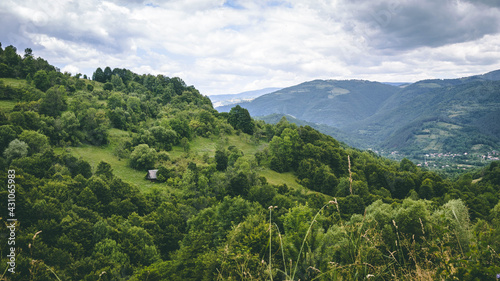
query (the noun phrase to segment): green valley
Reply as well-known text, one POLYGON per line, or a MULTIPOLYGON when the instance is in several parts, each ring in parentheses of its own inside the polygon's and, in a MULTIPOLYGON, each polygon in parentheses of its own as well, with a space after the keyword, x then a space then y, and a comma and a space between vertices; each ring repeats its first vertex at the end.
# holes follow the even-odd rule
MULTIPOLYGON (((500 129, 499 125, 500 91, 499 70, 488 73, 459 79, 436 80, 426 80, 396 86, 373 82, 354 80, 317 80, 290 87, 257 98, 253 101, 241 104, 253 115, 267 122, 276 123, 284 116, 292 122, 301 125, 309 125, 354 147, 376 151, 385 156, 396 153, 418 163, 424 155, 432 153, 471 154, 487 155, 500 150, 500 129)), ((472 161, 471 168, 483 167, 487 162, 472 161)), ((222 106, 220 110, 228 110, 222 106)))
MULTIPOLYGON (((97 67, 92 77, 62 73, 41 58, 34 58, 30 51, 22 58, 12 45, 0 50, 0 175, 5 187, 0 190, 0 234, 3 239, 0 244, 2 279, 12 280, 377 280, 494 280, 500 269, 500 162, 491 160, 479 169, 462 170, 451 178, 405 158, 393 160, 371 151, 352 147, 313 128, 311 123, 295 124, 276 114, 274 124, 255 119, 245 107, 235 106, 225 112, 215 110, 210 99, 178 77, 136 73, 123 68, 97 67)), ((494 147, 485 141, 496 137, 496 132, 485 133, 493 123, 484 121, 496 113, 491 102, 498 85, 496 81, 481 81, 447 87, 440 99, 430 103, 429 98, 402 100, 393 100, 398 87, 367 81, 316 81, 276 94, 289 110, 299 106, 286 103, 308 89, 317 89, 320 100, 340 102, 341 106, 331 107, 317 103, 309 106, 331 113, 346 108, 359 123, 369 116, 384 117, 380 110, 385 102, 400 103, 411 120, 415 118, 407 103, 416 101, 440 109, 446 104, 456 105, 442 117, 417 120, 418 126, 392 127, 404 141, 416 143, 421 150, 432 150, 424 161, 434 165, 435 158, 455 156, 434 154, 441 149, 462 145, 478 153, 494 147), (469 132, 469 139, 455 140, 457 133, 469 132), (473 104, 477 110, 463 109, 465 103, 473 104), (471 121, 470 116, 478 116, 481 126, 471 121)), ((352 122, 353 131, 363 131, 371 140, 378 136, 374 128, 383 128, 383 124, 373 123, 355 130, 352 122)), ((389 148, 400 144, 391 138, 385 145, 389 148)), ((437 89, 437 83, 422 85, 427 89, 437 89)), ((340 125, 347 117, 342 118, 331 121, 340 125)), ((355 137, 335 129, 343 137, 355 137)))

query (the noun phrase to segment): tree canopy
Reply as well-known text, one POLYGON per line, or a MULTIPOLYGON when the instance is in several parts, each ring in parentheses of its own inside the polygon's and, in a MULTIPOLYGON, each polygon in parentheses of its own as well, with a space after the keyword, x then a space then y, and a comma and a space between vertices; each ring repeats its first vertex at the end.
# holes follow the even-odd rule
MULTIPOLYGON (((38 60, 28 48, 22 58, 12 46, 2 49, 0 44, 0 76, 1 102, 5 102, 0 110, 0 176, 4 182, 16 187, 0 189, 0 209, 16 212, 16 273, 6 272, 3 276, 11 280, 320 280, 352 279, 409 280, 415 279, 494 280, 500 269, 500 193, 500 161, 490 161, 479 169, 450 178, 416 165, 407 159, 398 162, 380 157, 373 152, 352 148, 307 126, 298 126, 283 119, 275 125, 253 120, 246 109, 236 106, 228 113, 218 113, 207 98, 179 78, 148 74, 140 75, 125 69, 97 68, 91 80, 62 73, 38 60), (47 78, 50 88, 37 87, 36 73, 47 78), (144 177, 148 169, 157 169, 157 181, 147 181, 144 177), (15 192, 15 210, 9 200, 15 192)), ((1 253, 11 253, 10 244, 0 243, 1 253)), ((7 266, 8 257, 3 255, 0 261, 7 266)), ((6 224, 1 224, 2 231, 9 233, 6 224)))

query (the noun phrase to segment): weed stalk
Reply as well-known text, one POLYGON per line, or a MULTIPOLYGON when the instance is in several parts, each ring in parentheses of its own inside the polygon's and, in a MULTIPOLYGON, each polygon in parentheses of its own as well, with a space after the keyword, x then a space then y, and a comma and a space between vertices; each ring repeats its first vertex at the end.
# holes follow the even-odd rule
POLYGON ((335 204, 336 203, 336 199, 335 201, 330 201, 321 208, 316 214, 311 222, 309 227, 303 240, 302 243, 301 247, 298 254, 296 264, 292 275, 292 279, 290 280, 294 280, 294 277, 296 273, 300 258, 301 254, 305 244, 306 240, 308 236, 311 231, 312 227, 318 216, 324 208, 331 204, 335 204))

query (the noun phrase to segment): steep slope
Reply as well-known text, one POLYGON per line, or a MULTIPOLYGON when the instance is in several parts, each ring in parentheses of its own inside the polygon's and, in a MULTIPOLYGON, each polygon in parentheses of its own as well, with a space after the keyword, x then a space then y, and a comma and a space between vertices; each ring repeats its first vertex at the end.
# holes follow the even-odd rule
MULTIPOLYGON (((345 127, 352 122, 365 119, 375 113, 385 100, 397 92, 400 88, 376 82, 357 80, 340 81, 334 80, 315 80, 307 82, 272 93, 260 97, 248 103, 241 103, 240 105, 248 110, 252 116, 263 116, 275 113, 286 114, 305 121, 329 125, 336 127, 345 127)), ((229 111, 230 106, 217 108, 220 111, 229 111)))
POLYGON ((309 126, 315 129, 324 134, 331 136, 336 139, 350 146, 355 147, 364 147, 367 142, 361 135, 353 133, 349 131, 343 131, 337 128, 323 124, 309 122, 295 118, 293 116, 275 113, 270 115, 256 117, 254 118, 258 120, 262 120, 267 123, 272 124, 276 124, 285 118, 289 122, 297 125, 298 126, 309 126))
POLYGON ((408 102, 422 94, 430 92, 435 92, 450 87, 481 81, 496 81, 500 80, 500 70, 496 70, 485 74, 455 79, 431 79, 419 81, 408 85, 402 86, 400 91, 396 94, 387 99, 378 111, 382 112, 393 109, 407 102, 408 102))
POLYGON ((500 70, 495 70, 482 75, 473 76, 473 78, 483 79, 486 80, 499 81, 500 79, 500 70))
MULTIPOLYGON (((257 280, 334 280, 339 276, 374 276, 386 280, 410 280, 422 275, 422 267, 427 277, 474 280, 494 280, 500 258, 492 252, 500 252, 500 203, 500 162, 495 162, 478 172, 465 174, 456 181, 448 180, 435 173, 420 168, 406 159, 398 163, 378 156, 371 152, 353 149, 307 126, 301 128, 284 121, 274 125, 251 121, 255 134, 248 135, 234 120, 245 115, 243 111, 220 114, 214 110, 211 101, 179 78, 136 74, 129 70, 106 67, 103 72, 99 67, 94 74, 113 73, 93 81, 61 73, 55 70, 39 72, 54 87, 41 91, 19 75, 16 82, 0 79, 16 90, 2 98, 17 104, 4 113, 0 108, 0 164, 0 177, 7 187, 0 192, 0 208, 8 211, 9 220, 19 221, 0 224, 0 234, 10 233, 10 241, 19 241, 14 245, 0 244, 0 251, 9 253, 0 259, 7 267, 1 279, 16 280, 239 280, 244 276, 257 280), (457 262, 432 258, 453 255, 457 262), (145 173, 156 174, 156 178, 145 179, 145 173)), ((19 58, 12 68, 26 64, 19 58)))
MULTIPOLYGON (((254 116, 265 116, 273 114, 286 115, 293 123, 309 122, 312 126, 325 133, 340 139, 351 145, 361 148, 372 148, 400 150, 406 152, 422 152, 467 151, 474 149, 486 150, 497 149, 500 138, 500 112, 499 89, 500 69, 485 74, 455 79, 438 79, 424 80, 409 84, 400 85, 356 80, 343 81, 327 80, 317 80, 304 83, 262 96, 250 102, 240 103, 254 116)), ((218 110, 229 111, 230 106, 218 110)))
POLYGON ((418 150, 431 151, 455 150, 466 151, 477 145, 484 145, 491 149, 497 147, 496 143, 500 138, 498 120, 500 113, 500 81, 471 80, 467 83, 454 83, 458 80, 446 81, 439 83, 424 81, 413 84, 398 94, 394 96, 375 114, 371 118, 353 125, 357 132, 369 137, 384 148, 412 151, 418 150), (432 90, 421 90, 427 87, 432 87, 432 90))

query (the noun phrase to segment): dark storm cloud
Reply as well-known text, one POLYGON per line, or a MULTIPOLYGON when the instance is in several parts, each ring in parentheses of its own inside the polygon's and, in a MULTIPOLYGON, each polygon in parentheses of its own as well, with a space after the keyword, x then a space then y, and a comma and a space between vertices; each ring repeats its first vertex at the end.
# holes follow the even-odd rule
POLYGON ((0 10, 0 42, 2 43, 2 47, 4 48, 9 45, 14 45, 20 52, 25 48, 36 48, 31 40, 24 35, 26 31, 30 31, 36 28, 31 22, 8 13, 0 10))
POLYGON ((499 33, 500 19, 499 1, 431 1, 427 0, 423 1, 407 0, 409 1, 373 1, 366 5, 359 5, 354 11, 355 18, 369 26, 367 38, 371 47, 383 51, 403 51, 423 47, 437 47, 450 44, 467 42, 479 39, 488 34, 494 34, 499 33))
POLYGON ((467 0, 467 2, 469 2, 473 4, 486 5, 490 7, 495 7, 499 8, 500 6, 500 1, 496 0, 467 0))

